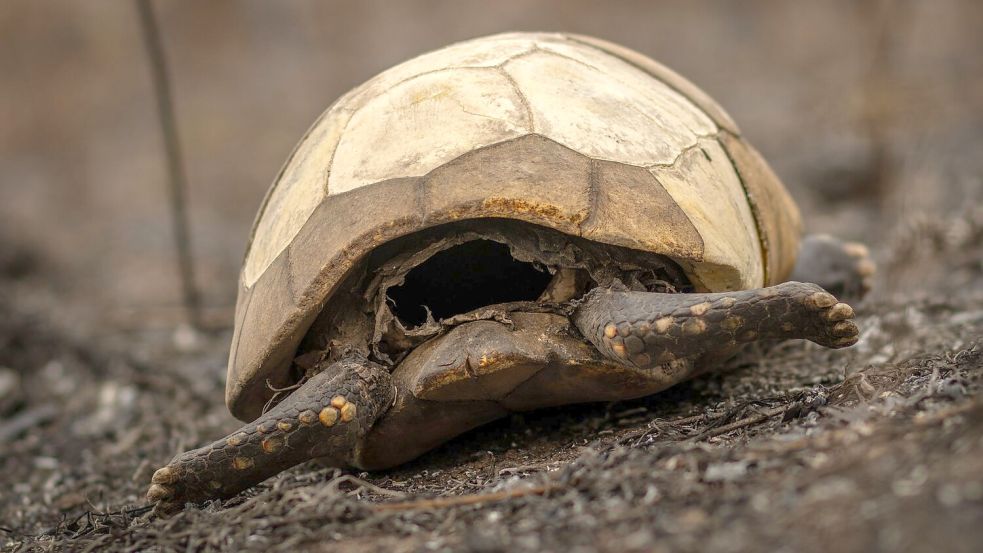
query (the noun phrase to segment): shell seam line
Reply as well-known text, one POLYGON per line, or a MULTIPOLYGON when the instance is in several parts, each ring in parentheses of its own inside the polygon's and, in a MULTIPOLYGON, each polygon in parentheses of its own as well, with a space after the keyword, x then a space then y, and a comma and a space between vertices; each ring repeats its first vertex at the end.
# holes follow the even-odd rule
MULTIPOLYGON (((434 172, 448 165, 459 162, 467 156, 487 149, 516 141, 521 140, 530 136, 536 136, 557 144, 565 148, 569 149, 567 146, 536 133, 529 133, 524 135, 508 138, 477 147, 462 153, 425 173, 417 177, 420 188, 419 196, 420 196, 421 221, 425 223, 428 217, 428 210, 430 202, 430 197, 429 182, 434 172)), ((357 191, 363 187, 357 187, 335 195, 345 194, 357 191)), ((382 181, 376 181, 365 186, 370 186, 382 181)))
MULTIPOLYGON (((535 133, 535 123, 531 105, 523 92, 522 92, 517 83, 512 76, 504 67, 504 63, 496 69, 506 78, 515 92, 526 113, 528 129, 528 132, 535 133)), ((511 61, 511 59, 506 61, 511 61)))
MULTIPOLYGON (((763 231, 758 206, 753 200, 746 183, 745 178, 726 144, 723 143, 718 136, 716 140, 718 144, 724 152, 734 170, 744 192, 745 198, 749 206, 758 236, 759 246, 761 257, 764 284, 768 285, 770 277, 768 236, 763 231)), ((722 133, 726 133, 739 141, 741 137, 722 128, 722 133)))
MULTIPOLYGON (((603 54, 611 56, 642 72, 673 91, 690 104, 693 109, 702 114, 712 125, 714 129, 714 134, 693 133, 699 138, 712 136, 722 128, 705 110, 690 97, 650 72, 620 57, 585 43, 571 39, 578 44, 592 49, 603 54)), ((505 66, 514 60, 538 53, 566 60, 605 75, 622 86, 631 86, 624 81, 606 73, 600 68, 587 62, 572 57, 562 53, 537 46, 531 50, 514 56, 498 65, 505 71, 505 66)), ((641 116, 664 128, 666 123, 642 111, 632 104, 630 108, 641 116)))
POLYGON ((719 144, 719 131, 708 134, 701 134, 695 135, 696 141, 692 144, 684 148, 676 155, 674 159, 669 162, 657 163, 645 166, 646 169, 665 168, 674 167, 685 155, 701 146, 701 141, 705 139, 711 139, 716 140, 719 144))
MULTIPOLYGON (((323 187, 325 197, 331 195, 329 184, 330 177, 333 172, 333 165, 338 148, 344 138, 345 132, 353 118, 364 108, 367 103, 371 102, 372 98, 369 98, 366 102, 352 110, 348 118, 338 134, 339 139, 332 152, 328 162, 326 178, 323 187)), ((422 77, 443 72, 458 70, 489 69, 493 69, 499 66, 455 66, 451 67, 445 67, 415 74, 409 77, 400 80, 386 88, 387 92, 403 84, 422 77)), ((379 74, 357 88, 362 88, 381 75, 379 74)), ((308 136, 313 128, 313 125, 301 140, 301 143, 308 136)), ((348 92, 340 98, 335 103, 348 96, 348 92)), ((287 161, 292 160, 295 151, 287 161)), ((278 182, 280 175, 278 175, 277 180, 273 182, 278 182)), ((318 122, 323 118, 324 114, 318 120, 318 122)))
POLYGON ((326 199, 330 194, 330 179, 333 172, 333 166, 338 148, 339 148, 344 137, 346 131, 351 121, 361 109, 361 106, 351 112, 338 134, 338 141, 335 143, 328 161, 323 187, 324 198, 326 199))
POLYGON ((417 199, 420 219, 422 227, 426 229, 429 212, 430 200, 430 194, 429 183, 426 174, 417 180, 417 199))
MULTIPOLYGON (((611 52, 601 47, 579 39, 575 36, 568 35, 564 35, 567 40, 574 42, 583 46, 616 58, 650 76, 674 91, 687 100, 700 111, 704 113, 714 124, 719 130, 725 130, 693 97, 674 85, 637 63, 613 52, 611 52)), ((681 78, 685 78, 680 75, 681 78)))
MULTIPOLYGON (((452 66, 424 71, 402 79, 387 87, 384 92, 388 92, 397 87, 414 80, 435 74, 452 71, 461 70, 479 70, 494 69, 500 65, 462 65, 460 66, 452 66)), ((376 78, 374 77, 365 83, 367 84, 376 78)), ((367 103, 371 101, 375 97, 368 99, 367 103)), ((383 75, 379 74, 377 77, 383 75)), ((364 106, 360 106, 359 109, 364 106)))
MULTIPOLYGON (((699 258, 698 262, 702 262, 705 260, 706 248, 706 242, 693 221, 689 214, 680 208, 680 212, 686 219, 689 223, 691 227, 695 230, 700 243, 699 248, 699 258)), ((650 172, 657 185, 662 188, 663 192, 675 203, 676 201, 670 192, 656 175, 650 172)))
POLYGON ((589 160, 587 180, 588 204, 588 209, 586 218, 578 224, 578 235, 583 238, 585 228, 592 222, 596 215, 599 193, 597 183, 598 160, 588 157, 589 160))
POLYGON ((312 133, 316 127, 320 124, 331 110, 335 108, 344 96, 343 95, 328 106, 315 120, 309 127, 295 145, 282 165, 276 174, 271 185, 268 189, 262 200, 252 224, 248 241, 243 256, 243 266, 249 256, 258 226, 275 191, 279 188, 279 184, 283 175, 288 167, 295 157, 301 146, 312 133))
POLYGON ((519 382, 508 392, 499 398, 491 401, 509 413, 513 413, 516 412, 511 410, 501 403, 507 401, 518 389, 532 380, 545 370, 546 366, 542 366, 535 371, 530 375, 519 382))
POLYGON ((535 41, 532 46, 528 49, 513 55, 504 60, 498 64, 493 67, 502 69, 511 62, 520 59, 527 57, 542 51, 542 50, 535 41))
POLYGON ((286 267, 286 283, 290 296, 291 302, 296 302, 297 295, 297 291, 295 287, 294 270, 291 253, 290 244, 283 250, 283 254, 285 257, 283 265, 286 267))

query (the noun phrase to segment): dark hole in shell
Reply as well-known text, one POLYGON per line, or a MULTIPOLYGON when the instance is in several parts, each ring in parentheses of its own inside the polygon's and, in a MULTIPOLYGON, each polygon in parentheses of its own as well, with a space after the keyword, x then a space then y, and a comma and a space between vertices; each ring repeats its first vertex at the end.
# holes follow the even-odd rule
POLYGON ((522 262, 513 258, 507 245, 489 240, 473 240, 440 252, 407 273, 404 284, 388 289, 388 295, 393 304, 392 311, 406 326, 416 326, 426 322, 426 306, 437 320, 489 305, 515 301, 536 301, 552 280, 552 275, 530 263, 522 262))

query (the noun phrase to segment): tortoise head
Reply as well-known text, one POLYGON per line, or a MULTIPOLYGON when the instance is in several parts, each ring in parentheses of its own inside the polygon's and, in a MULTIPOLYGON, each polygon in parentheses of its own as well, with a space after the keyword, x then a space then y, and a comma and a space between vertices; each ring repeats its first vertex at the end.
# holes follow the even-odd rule
POLYGON ((518 33, 475 39, 415 58, 377 76, 343 96, 314 123, 280 171, 257 216, 240 279, 226 397, 231 412, 245 421, 257 417, 275 388, 291 384, 305 367, 307 351, 328 355, 353 347, 381 362, 393 363, 459 317, 489 305, 518 301, 559 304, 613 278, 629 287, 634 278, 707 292, 750 289, 783 281, 794 265, 799 233, 798 211, 780 182, 722 109, 694 85, 642 55, 604 41, 575 35, 518 33))

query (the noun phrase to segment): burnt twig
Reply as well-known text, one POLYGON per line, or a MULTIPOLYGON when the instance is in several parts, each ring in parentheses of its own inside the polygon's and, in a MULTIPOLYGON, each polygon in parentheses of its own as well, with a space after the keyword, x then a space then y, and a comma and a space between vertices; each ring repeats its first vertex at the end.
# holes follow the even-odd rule
POLYGON ((185 195, 187 183, 173 109, 173 104, 169 74, 158 25, 150 0, 135 0, 137 8, 148 62, 150 66, 163 142, 165 147, 169 177, 168 190, 177 257, 184 301, 191 325, 199 330, 202 325, 199 293, 195 283, 195 272, 185 195))
POLYGON ((698 441, 722 435, 738 429, 758 424, 785 411, 788 406, 783 405, 762 411, 753 415, 728 424, 712 428, 692 438, 694 441, 698 441))

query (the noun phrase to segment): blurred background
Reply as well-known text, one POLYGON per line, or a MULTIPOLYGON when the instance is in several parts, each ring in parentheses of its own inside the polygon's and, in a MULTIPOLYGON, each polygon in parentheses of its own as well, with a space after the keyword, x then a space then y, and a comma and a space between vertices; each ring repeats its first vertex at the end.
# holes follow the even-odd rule
MULTIPOLYGON (((340 94, 398 62, 458 40, 509 30, 559 30, 590 34, 629 46, 667 64, 706 90, 724 106, 783 178, 806 213, 810 230, 831 230, 878 245, 905 223, 920 217, 938 218, 981 198, 983 130, 983 4, 974 0, 796 1, 497 1, 291 1, 285 2, 159 2, 155 4, 172 77, 177 121, 189 178, 188 200, 198 283, 209 320, 230 324, 236 279, 252 219, 271 180, 309 124, 340 94)), ((52 268, 47 285, 89 324, 166 325, 180 320, 180 292, 166 194, 166 171, 149 70, 132 2, 9 0, 0 5, 0 75, 0 244, 17 244, 52 268)))
POLYGON ((3 0, 0 4, 0 512, 0 547, 106 548, 111 541, 118 550, 290 549, 297 540, 351 540, 352 551, 433 549, 485 530, 507 551, 576 550, 607 530, 607 550, 650 551, 653 542, 696 551, 848 550, 938 550, 939 540, 955 540, 956 550, 980 551, 983 492, 980 337, 983 333, 983 2, 976 0, 702 0, 628 1, 545 0, 155 1, 188 179, 187 196, 192 252, 208 333, 187 328, 169 210, 166 160, 137 11, 133 1, 3 0), (582 32, 628 46, 673 68, 717 99, 781 176, 802 209, 807 228, 867 243, 880 267, 871 298, 856 306, 863 335, 858 346, 837 353, 794 342, 740 372, 709 376, 626 406, 592 405, 513 417, 475 432, 398 471, 367 476, 375 485, 421 495, 480 493, 518 479, 581 483, 560 494, 445 515, 373 517, 332 472, 299 467, 225 504, 146 524, 143 498, 151 473, 176 454, 237 428, 222 402, 237 279, 252 220, 273 177, 307 128, 339 95, 392 65, 455 41, 514 30, 582 32), (695 444, 714 424, 748 414, 749 405, 784 406, 803 414, 829 399, 834 404, 820 416, 760 424, 756 449, 745 448, 743 433, 695 444), (653 434, 654 425, 688 418, 692 426, 653 434), (912 421, 925 414, 947 424, 921 427, 912 421), (281 524, 296 512, 306 513, 292 526, 281 524))

